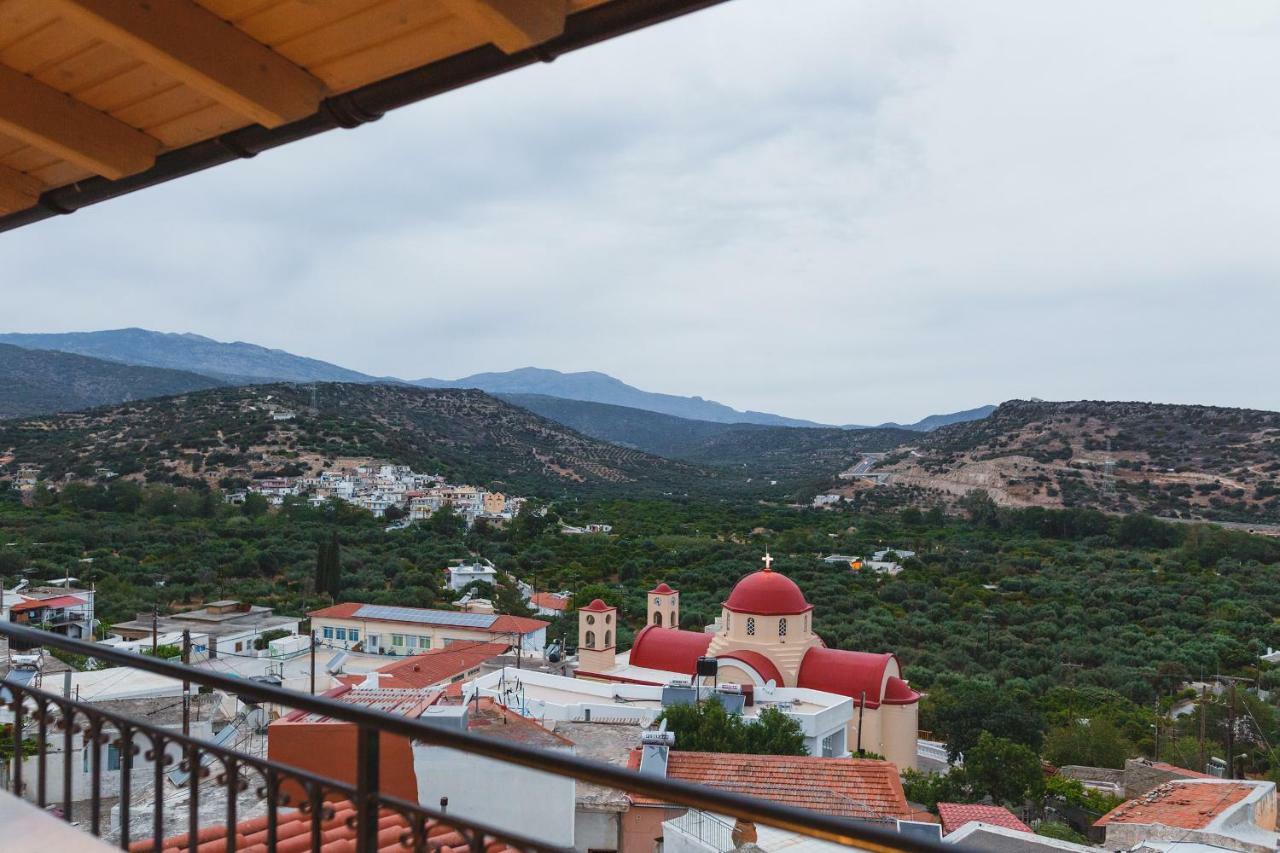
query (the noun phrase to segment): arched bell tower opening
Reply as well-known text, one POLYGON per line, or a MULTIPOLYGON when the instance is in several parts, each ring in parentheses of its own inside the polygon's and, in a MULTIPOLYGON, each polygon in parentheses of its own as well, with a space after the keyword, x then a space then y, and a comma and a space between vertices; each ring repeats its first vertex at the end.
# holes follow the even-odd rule
POLYGON ((603 672, 615 667, 617 627, 617 608, 607 605, 600 599, 595 599, 588 605, 578 609, 578 652, 579 668, 588 672, 603 672))
POLYGON ((664 582, 648 592, 646 624, 657 627, 679 629, 679 593, 664 582))

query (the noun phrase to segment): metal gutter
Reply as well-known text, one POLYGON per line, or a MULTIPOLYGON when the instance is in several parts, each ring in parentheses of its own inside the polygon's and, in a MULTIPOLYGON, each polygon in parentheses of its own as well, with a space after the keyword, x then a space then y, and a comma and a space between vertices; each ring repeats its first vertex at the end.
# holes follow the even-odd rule
POLYGON ((509 55, 490 44, 325 99, 314 115, 271 130, 256 124, 162 154, 149 170, 113 181, 99 176, 44 191, 35 206, 0 217, 0 232, 9 231, 233 161, 338 128, 354 128, 379 118, 387 112, 538 62, 550 62, 564 54, 718 4, 725 0, 612 0, 592 9, 568 16, 563 35, 519 53, 509 55))

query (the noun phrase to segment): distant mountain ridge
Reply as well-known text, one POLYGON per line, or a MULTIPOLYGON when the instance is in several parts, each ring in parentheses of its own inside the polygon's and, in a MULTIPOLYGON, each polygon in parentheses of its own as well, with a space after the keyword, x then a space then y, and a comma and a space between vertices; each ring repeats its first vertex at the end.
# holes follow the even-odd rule
POLYGON ((635 408, 688 419, 720 423, 748 423, 773 426, 822 427, 816 422, 761 412, 736 410, 726 405, 696 396, 690 397, 643 391, 606 374, 594 371, 569 373, 534 367, 527 367, 500 373, 481 373, 455 380, 444 380, 429 378, 416 380, 412 383, 423 387, 448 388, 474 388, 492 394, 531 394, 635 408))
POLYGON ((136 328, 100 331, 45 334, 0 333, 0 342, 24 348, 67 352, 127 364, 181 370, 204 375, 232 384, 285 381, 308 382, 324 381, 347 382, 376 382, 385 380, 318 360, 242 342, 225 343, 192 333, 165 333, 136 328))
MULTIPOLYGON (((134 327, 114 330, 46 334, 0 333, 0 342, 28 349, 66 352, 123 364, 185 371, 235 385, 287 382, 339 382, 409 384, 427 388, 478 389, 490 394, 529 394, 633 408, 686 419, 713 423, 830 429, 834 426, 765 412, 739 410, 698 396, 683 396, 645 391, 598 371, 566 372, 530 367, 503 372, 480 373, 454 380, 426 378, 410 382, 392 377, 377 377, 320 360, 244 342, 225 343, 193 333, 163 333, 134 327)), ((989 406, 962 412, 931 416, 911 425, 881 424, 883 428, 928 431, 941 425, 983 417, 995 407, 989 406)), ((843 429, 870 429, 862 425, 845 425, 843 429)))
POLYGON ((78 410, 101 405, 212 388, 224 384, 216 379, 184 371, 129 365, 69 353, 25 348, 0 343, 0 418, 22 417, 53 412, 78 410))

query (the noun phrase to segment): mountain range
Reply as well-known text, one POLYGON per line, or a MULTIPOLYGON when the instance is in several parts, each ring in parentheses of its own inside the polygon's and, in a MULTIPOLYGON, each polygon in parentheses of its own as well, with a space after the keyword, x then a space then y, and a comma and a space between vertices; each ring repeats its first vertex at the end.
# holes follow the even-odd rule
MULTIPOLYGON (((163 333, 137 328, 100 331, 40 334, 0 333, 0 343, 29 349, 65 352, 121 364, 181 371, 233 385, 290 382, 400 383, 429 388, 478 389, 495 395, 535 395, 620 406, 704 422, 827 429, 829 425, 763 412, 743 411, 697 396, 681 396, 644 391, 601 372, 563 372, 531 367, 496 373, 480 373, 454 380, 427 378, 409 381, 370 375, 334 364, 244 342, 225 343, 191 333, 163 333)), ((931 416, 912 424, 883 424, 888 427, 926 432, 948 423, 982 418, 995 407, 988 406, 966 411, 931 416)), ((22 395, 31 402, 25 409, 10 403, 9 414, 35 414, 69 408, 53 400, 22 395)), ((134 393, 114 401, 138 397, 134 393)), ((850 424, 845 429, 868 428, 850 424)))

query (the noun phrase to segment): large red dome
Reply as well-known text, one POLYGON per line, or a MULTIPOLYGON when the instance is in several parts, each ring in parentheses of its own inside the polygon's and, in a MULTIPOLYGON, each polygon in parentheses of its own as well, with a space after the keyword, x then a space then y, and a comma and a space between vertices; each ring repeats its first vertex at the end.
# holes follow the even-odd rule
POLYGON ((759 615, 794 615, 806 612, 812 608, 797 585, 785 575, 767 569, 752 573, 738 582, 723 606, 734 612, 759 615))

